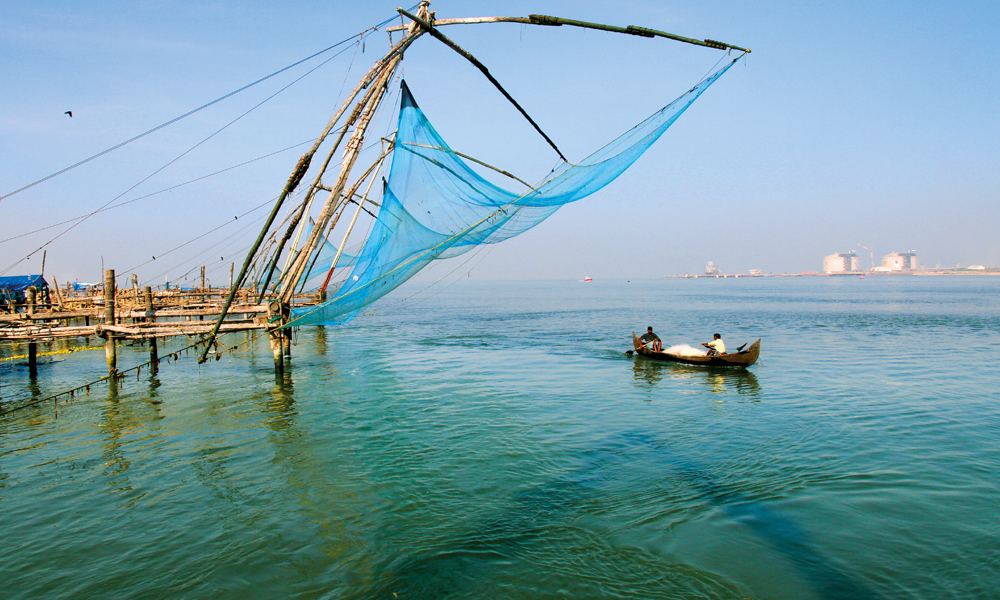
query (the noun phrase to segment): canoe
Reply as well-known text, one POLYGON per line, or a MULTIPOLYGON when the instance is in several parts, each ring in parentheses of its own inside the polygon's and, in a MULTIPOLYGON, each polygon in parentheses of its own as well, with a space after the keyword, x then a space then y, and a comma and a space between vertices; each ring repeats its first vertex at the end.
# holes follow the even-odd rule
POLYGON ((754 364, 759 356, 761 339, 759 339, 742 351, 735 353, 712 356, 685 356, 659 351, 654 351, 644 346, 633 331, 633 341, 634 351, 640 355, 654 359, 672 362, 676 362, 693 365, 716 366, 748 367, 754 364))

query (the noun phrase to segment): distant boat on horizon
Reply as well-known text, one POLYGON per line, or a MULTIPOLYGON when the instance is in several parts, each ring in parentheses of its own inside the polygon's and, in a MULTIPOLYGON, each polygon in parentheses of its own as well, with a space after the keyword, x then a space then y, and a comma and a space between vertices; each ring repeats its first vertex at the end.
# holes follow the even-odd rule
POLYGON ((588 276, 589 277, 585 277, 583 281, 586 282, 592 282, 592 278, 588 276))

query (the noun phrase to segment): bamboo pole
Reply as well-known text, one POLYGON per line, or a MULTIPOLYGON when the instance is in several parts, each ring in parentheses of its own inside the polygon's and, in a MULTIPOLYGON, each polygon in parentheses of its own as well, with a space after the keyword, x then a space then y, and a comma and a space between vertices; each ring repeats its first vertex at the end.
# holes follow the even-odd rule
POLYGON ((303 273, 309 257, 318 244, 341 199, 341 194, 352 169, 358 159, 368 125, 385 94, 389 82, 402 57, 396 57, 385 69, 375 82, 371 91, 367 96, 368 102, 364 106, 353 133, 347 145, 339 176, 329 195, 326 203, 317 219, 317 223, 304 246, 303 251, 292 265, 289 278, 283 285, 281 296, 282 302, 289 302, 296 286, 303 273))
MULTIPOLYGON (((296 215, 279 245, 266 278, 266 283, 270 283, 282 251, 293 230, 298 226, 299 228, 285 262, 280 281, 285 281, 291 264, 299 256, 298 243, 305 224, 301 217, 308 212, 317 191, 321 189, 331 192, 327 202, 334 196, 334 191, 322 184, 322 178, 351 125, 359 118, 362 109, 369 101, 377 86, 368 91, 352 112, 344 124, 303 200, 301 211, 296 215)), ((320 139, 325 139, 332 127, 340 118, 360 91, 367 88, 382 72, 390 62, 404 51, 420 32, 416 32, 413 37, 406 37, 394 46, 387 55, 378 61, 366 74, 354 89, 330 122, 320 139)), ((257 301, 259 304, 263 299, 267 284, 265 284, 257 301)))
POLYGON ((229 294, 216 323, 208 338, 205 348, 198 360, 200 364, 207 360, 207 354, 230 307, 236 294, 238 287, 242 282, 257 250, 264 239, 282 205, 284 200, 297 186, 307 169, 312 155, 308 153, 303 155, 285 186, 258 237, 246 257, 236 284, 230 288, 229 294))
POLYGON ((53 276, 53 286, 55 293, 59 309, 62 310, 64 306, 63 296, 59 288, 58 283, 53 276))
MULTIPOLYGON (((334 217, 332 222, 327 229, 327 233, 323 239, 325 240, 336 225, 347 206, 349 199, 355 195, 358 189, 370 175, 378 172, 386 156, 392 151, 393 147, 389 146, 379 157, 375 162, 370 165, 352 186, 347 193, 343 195, 338 203, 339 210, 334 217)), ((314 265, 319 253, 313 251, 314 256, 312 264, 309 265, 309 270, 303 273, 299 279, 304 287, 309 273, 314 265)), ((320 292, 325 292, 325 286, 320 292)), ((363 206, 363 202, 358 205, 363 206)))
MULTIPOLYGON (((282 302, 289 302, 299 279, 303 274, 308 258, 317 246, 340 200, 340 195, 346 185, 346 181, 358 158, 368 125, 384 96, 389 82, 402 58, 403 51, 423 32, 414 21, 407 30, 407 34, 394 48, 383 60, 379 71, 370 70, 367 77, 373 78, 373 85, 363 100, 356 105, 351 118, 356 121, 355 130, 346 146, 345 155, 341 163, 341 171, 320 214, 316 219, 317 223, 304 246, 304 250, 291 266, 291 278, 284 283, 281 295, 282 302)), ((418 10, 418 14, 422 19, 427 17, 429 1, 423 0, 418 10)))
POLYGON ((358 203, 358 207, 349 225, 331 265, 327 275, 320 289, 320 294, 324 294, 338 262, 347 243, 349 237, 358 218, 373 184, 376 180, 376 176, 386 155, 384 153, 378 162, 378 166, 372 171, 372 175, 361 201, 358 203))
POLYGON ((557 153, 564 162, 569 162, 555 144, 541 129, 527 113, 490 73, 488 69, 477 59, 459 46, 449 38, 445 36, 423 19, 401 8, 397 8, 399 13, 411 19, 434 37, 465 58, 478 68, 491 83, 504 95, 557 153))
MULTIPOLYGON (((529 17, 476 17, 468 18, 436 19, 431 23, 435 27, 463 24, 508 23, 515 23, 548 26, 560 26, 564 25, 646 37, 661 37, 690 44, 716 49, 730 49, 750 53, 748 49, 709 39, 699 40, 648 28, 631 25, 626 27, 621 27, 567 19, 543 15, 529 15, 529 17)), ((390 33, 403 30, 407 26, 396 26, 386 29, 390 33)))
MULTIPOLYGON (((415 25, 409 34, 402 40, 365 75, 327 125, 310 150, 303 156, 278 199, 257 240, 248 253, 240 273, 230 290, 229 295, 214 328, 207 338, 208 342, 198 360, 200 364, 206 361, 209 347, 214 340, 234 298, 259 247, 269 230, 284 200, 296 187, 308 168, 315 153, 360 91, 368 87, 378 73, 389 63, 393 63, 393 70, 402 53, 420 34, 415 25)), ((332 149, 310 189, 310 194, 318 186, 333 154, 332 149)), ((347 126, 345 125, 339 139, 346 134, 347 126)), ((420 5, 426 14, 426 1, 420 5)), ((276 253, 275 264, 280 253, 280 247, 276 253)), ((266 291, 266 285, 261 291, 261 298, 266 291)))

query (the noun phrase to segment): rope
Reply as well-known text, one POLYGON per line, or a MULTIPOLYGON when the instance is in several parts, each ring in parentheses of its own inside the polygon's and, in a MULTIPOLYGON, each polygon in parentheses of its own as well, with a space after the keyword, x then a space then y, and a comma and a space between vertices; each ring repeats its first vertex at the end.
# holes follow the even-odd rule
MULTIPOLYGON (((394 20, 395 16, 376 25, 278 70, 238 89, 233 91, 138 135, 36 181, 3 195, 3 198, 9 197, 78 167, 168 126, 237 94, 327 52, 352 40, 363 37, 375 31, 394 20)), ((410 9, 416 9, 416 5, 410 9)))
POLYGON ((6 273, 14 267, 84 222, 92 216, 165 169, 185 156, 255 110, 269 101, 344 52, 347 48, 329 58, 286 85, 200 141, 147 176, 93 212, 87 215, 47 242, 10 266, 0 273, 6 273))
POLYGON ((253 163, 304 145, 311 143, 315 140, 311 139, 241 163, 166 188, 113 205, 98 210, 93 213, 79 216, 56 223, 31 231, 0 240, 0 244, 36 233, 91 216, 98 213, 121 207, 134 202, 164 193, 253 163))
MULTIPOLYGON (((90 387, 104 381, 119 385, 123 382, 125 375, 133 371, 139 372, 142 367, 151 365, 154 361, 148 361, 132 368, 116 372, 113 377, 115 381, 110 381, 110 375, 43 398, 21 400, 14 407, 4 410, 0 409, 0 417, 5 416, 11 413, 52 400, 57 404, 59 396, 68 395, 73 399, 77 391, 86 390, 86 395, 90 395, 90 387)), ((199 341, 156 360, 157 365, 164 360, 168 360, 172 357, 178 361, 180 353, 200 345, 203 342, 199 341)))
MULTIPOLYGON (((37 406, 51 400, 57 408, 59 397, 68 395, 71 399, 75 398, 76 393, 83 389, 89 397, 91 386, 101 383, 106 381, 117 386, 123 386, 126 375, 134 371, 138 379, 143 367, 151 366, 155 362, 151 360, 125 370, 117 371, 113 376, 105 376, 81 385, 42 398, 30 399, 23 399, 15 403, 13 407, 4 410, 0 404, 0 418, 27 408, 37 406)), ((165 360, 169 361, 173 357, 175 364, 181 357, 181 353, 198 347, 206 342, 206 340, 199 340, 189 345, 159 358, 155 361, 157 365, 165 360)), ((213 342, 216 349, 216 360, 220 360, 223 352, 233 352, 243 345, 252 343, 259 337, 268 332, 254 334, 249 340, 221 349, 217 341, 213 342)))
MULTIPOLYGON (((236 217, 235 216, 233 221, 228 221, 208 231, 203 234, 192 239, 164 253, 160 254, 161 258, 210 234, 236 221, 239 217, 248 215, 266 206, 275 200, 276 197, 267 200, 259 205, 236 217)), ((154 257, 149 260, 122 271, 123 275, 131 272, 140 267, 150 263, 157 259, 154 257)))

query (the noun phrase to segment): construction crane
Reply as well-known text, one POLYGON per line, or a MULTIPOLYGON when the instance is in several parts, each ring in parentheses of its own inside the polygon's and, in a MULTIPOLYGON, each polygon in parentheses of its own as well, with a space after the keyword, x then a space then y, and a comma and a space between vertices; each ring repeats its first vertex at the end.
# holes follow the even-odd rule
POLYGON ((870 272, 874 272, 875 267, 874 256, 873 250, 859 243, 855 243, 859 246, 869 251, 871 256, 871 264, 872 264, 870 272))

